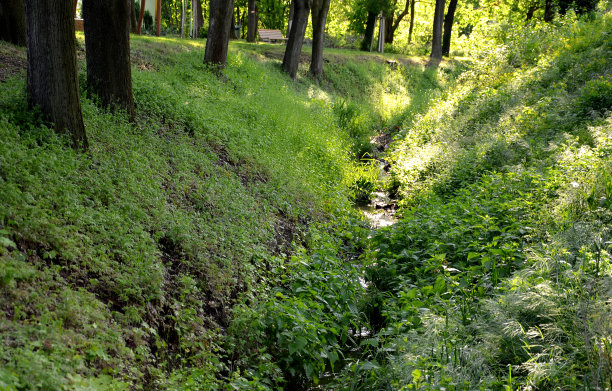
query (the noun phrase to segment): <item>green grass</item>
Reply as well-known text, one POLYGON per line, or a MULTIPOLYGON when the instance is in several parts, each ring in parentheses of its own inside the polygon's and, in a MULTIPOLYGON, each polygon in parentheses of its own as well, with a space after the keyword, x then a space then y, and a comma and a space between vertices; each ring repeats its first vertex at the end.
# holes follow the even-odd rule
MULTIPOLYGON (((241 330, 233 307, 253 309, 260 298, 263 303, 273 285, 283 284, 284 270, 295 266, 288 254, 331 246, 333 255, 353 241, 353 230, 362 231, 361 224, 350 219, 351 185, 360 179, 353 172, 358 151, 369 148, 369 137, 391 126, 399 109, 408 105, 408 87, 422 78, 437 78, 422 67, 392 69, 381 60, 387 57, 333 51, 333 59, 345 65, 325 64, 326 79, 321 83, 308 78, 304 67, 296 84, 281 72, 278 60, 260 57, 266 45, 231 44, 227 69, 221 77, 202 63, 204 43, 170 38, 132 37, 133 88, 137 115, 134 124, 122 113, 110 114, 86 94, 83 36, 77 34, 82 110, 91 150, 79 155, 34 111, 27 110, 23 50, 0 43, 2 54, 20 59, 0 87, 0 368, 0 388, 10 390, 61 389, 160 389, 219 388, 222 383, 260 382, 250 375, 236 369, 233 354, 246 363, 249 352, 241 352, 224 337, 227 328, 241 330), (342 232, 337 239, 328 232, 342 232)), ((284 381, 277 362, 268 364, 269 382, 284 381)), ((295 364, 288 360, 283 371, 295 364)), ((338 286, 346 283, 338 274, 338 286)))

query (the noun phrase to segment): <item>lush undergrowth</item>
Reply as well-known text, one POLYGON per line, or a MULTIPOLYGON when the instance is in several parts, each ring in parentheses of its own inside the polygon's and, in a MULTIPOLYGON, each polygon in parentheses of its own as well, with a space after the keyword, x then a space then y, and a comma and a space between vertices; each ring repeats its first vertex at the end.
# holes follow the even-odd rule
POLYGON ((568 19, 532 29, 520 29, 503 45, 482 56, 470 71, 463 74, 455 87, 433 102, 426 114, 405 125, 391 151, 392 171, 405 205, 399 223, 374 235, 366 272, 372 304, 368 319, 377 334, 370 340, 377 348, 346 368, 336 389, 509 389, 575 389, 606 390, 611 388, 612 326, 611 208, 612 60, 612 19, 609 14, 589 20, 568 19))
POLYGON ((138 116, 133 124, 122 113, 112 114, 98 107, 86 91, 83 41, 78 37, 83 114, 91 148, 86 154, 77 154, 33 112, 27 110, 23 53, 2 43, 2 55, 19 59, 0 88, 0 389, 218 389, 223 385, 241 389, 314 379, 322 369, 320 353, 338 354, 326 346, 334 334, 346 336, 357 312, 350 302, 359 288, 357 270, 345 261, 360 249, 353 236, 365 236, 362 226, 349 212, 354 156, 367 152, 370 136, 409 106, 410 86, 423 83, 432 98, 454 74, 449 65, 444 72, 404 67, 390 67, 384 62, 335 54, 345 65, 326 64, 327 81, 320 84, 303 75, 296 84, 280 71, 277 60, 266 59, 238 44, 232 46, 228 65, 222 76, 202 65, 203 42, 137 37, 132 38, 133 86, 138 116), (296 278, 304 272, 313 277, 326 269, 337 285, 322 279, 318 287, 343 296, 336 300, 346 314, 336 330, 315 340, 308 339, 330 313, 322 305, 315 313, 299 296, 284 302, 282 292, 270 288, 284 285, 313 296, 315 290, 298 290, 296 278), (272 338, 274 330, 285 330, 289 324, 311 329, 291 348, 294 334, 272 338), (256 322, 244 323, 261 304, 268 309, 256 322), (253 327, 257 344, 245 346, 247 327, 253 327))

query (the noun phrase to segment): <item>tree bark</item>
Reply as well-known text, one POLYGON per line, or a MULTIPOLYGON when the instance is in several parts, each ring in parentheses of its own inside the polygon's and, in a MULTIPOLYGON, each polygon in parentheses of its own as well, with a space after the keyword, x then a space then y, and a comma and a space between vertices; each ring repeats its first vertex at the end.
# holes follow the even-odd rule
POLYGON ((450 48, 452 32, 452 28, 454 20, 454 17, 458 0, 450 0, 447 12, 444 19, 444 28, 442 46, 442 55, 448 57, 450 53, 450 48))
POLYGON ((545 0, 544 19, 545 22, 550 22, 553 20, 554 16, 554 9, 553 7, 554 5, 552 0, 545 0))
POLYGON ((162 14, 161 6, 161 0, 156 0, 155 14, 156 26, 156 35, 158 38, 161 34, 161 12, 162 14))
POLYGON ((373 11, 368 11, 368 15, 364 37, 363 41, 362 41, 360 49, 363 51, 370 51, 373 37, 376 25, 377 13, 373 11))
POLYGON ((137 29, 136 33, 140 35, 141 34, 141 30, 143 19, 144 14, 145 10, 145 1, 147 0, 141 0, 140 12, 138 22, 137 29))
POLYGON ((410 0, 411 5, 410 6, 410 18, 409 31, 408 42, 410 45, 412 38, 414 26, 415 12, 415 6, 416 0, 410 0))
POLYGON ((113 108, 116 106, 127 111, 131 119, 134 115, 134 107, 132 91, 129 34, 129 6, 127 0, 83 0, 83 7, 88 89, 99 97, 103 105, 113 108))
POLYGON ((441 60, 442 56, 442 45, 441 47, 442 34, 443 20, 444 16, 445 0, 436 0, 433 24, 432 43, 431 59, 437 61, 441 60))
POLYGON ((233 9, 233 0, 210 0, 210 12, 208 37, 206 43, 204 62, 218 65, 221 69, 225 67, 227 59, 228 47, 233 9))
POLYGON ((236 19, 234 13, 232 9, 232 13, 230 25, 230 39, 238 39, 239 37, 237 35, 235 27, 236 25, 236 19))
POLYGON ((196 4, 196 11, 197 29, 195 33, 195 38, 199 38, 200 36, 200 31, 204 24, 204 18, 203 11, 202 0, 195 0, 196 4))
POLYGON ((295 2, 291 1, 288 19, 287 30, 285 35, 287 38, 290 34, 292 24, 293 20, 294 12, 294 3, 295 2))
POLYGON ((136 34, 137 30, 138 22, 135 10, 134 1, 135 0, 128 0, 130 3, 130 22, 131 32, 136 34))
POLYGON ((247 35, 247 42, 255 42, 256 40, 258 20, 256 0, 248 0, 248 4, 247 35))
POLYGON ((28 102, 30 107, 38 106, 44 116, 54 122, 55 130, 61 133, 67 132, 71 136, 73 149, 86 150, 88 145, 82 117, 77 74, 74 17, 71 1, 39 0, 26 0, 25 4, 28 69, 27 85, 28 89, 28 102))
POLYGON ((313 76, 317 78, 321 76, 323 72, 323 53, 324 43, 325 27, 330 5, 330 0, 312 0, 312 20, 313 34, 312 55, 310 67, 310 71, 313 76))
POLYGON ((0 4, 0 39, 14 44, 20 46, 26 46, 26 30, 25 9, 24 0, 3 0, 0 4))
POLYGON ((291 78, 295 78, 297 73, 302 46, 312 3, 312 0, 294 0, 294 14, 291 31, 287 43, 283 61, 283 69, 289 74, 291 78))
POLYGON ((181 38, 185 38, 185 30, 186 12, 186 5, 185 1, 187 0, 181 0, 181 38))
POLYGON ((409 12, 409 8, 412 0, 406 0, 405 6, 402 12, 395 18, 391 17, 388 21, 388 26, 386 37, 386 42, 393 43, 394 35, 396 31, 403 19, 409 12))

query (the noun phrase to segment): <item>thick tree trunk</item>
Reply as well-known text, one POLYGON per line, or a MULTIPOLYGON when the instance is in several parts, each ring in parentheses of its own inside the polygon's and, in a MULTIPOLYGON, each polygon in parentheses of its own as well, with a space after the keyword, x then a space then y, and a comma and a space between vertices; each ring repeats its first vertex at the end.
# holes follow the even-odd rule
POLYGON ((126 111, 132 119, 134 112, 131 77, 129 31, 129 6, 127 0, 83 0, 83 8, 86 51, 87 77, 88 89, 99 97, 103 106, 117 106, 126 111))
POLYGON ((285 37, 286 36, 287 38, 290 34, 292 24, 293 20, 294 12, 294 3, 295 2, 291 1, 288 19, 287 29, 285 37))
POLYGON ((312 55, 310 67, 310 71, 313 76, 318 78, 323 72, 323 53, 324 43, 325 27, 330 5, 330 0, 312 0, 312 18, 313 34, 312 55))
POLYGON ((431 59, 437 61, 441 60, 442 56, 442 48, 441 44, 442 36, 442 31, 444 14, 445 4, 445 0, 436 0, 433 24, 432 43, 431 59))
POLYGON ((290 35, 289 35, 283 60, 283 69, 289 74, 291 78, 295 78, 297 73, 302 46, 312 3, 312 0, 294 0, 294 15, 290 35))
POLYGON ((225 67, 227 59, 228 47, 233 9, 233 0, 210 0, 210 12, 208 37, 206 43, 204 62, 218 65, 220 69, 225 67))
POLYGON ((25 9, 24 0, 3 0, 0 3, 0 39, 14 44, 20 46, 26 46, 26 32, 25 9))
POLYGON ((258 20, 256 0, 248 0, 248 6, 247 29, 247 42, 255 42, 256 40, 258 20))
POLYGON ((78 150, 85 150, 88 146, 81 111, 80 99, 77 74, 74 17, 71 1, 39 0, 26 0, 25 4, 28 66, 28 101, 30 107, 38 106, 44 115, 54 122, 56 131, 70 133, 73 147, 78 150))
POLYGON ((408 43, 410 44, 411 42, 413 33, 415 16, 415 6, 416 0, 410 0, 411 5, 410 6, 410 19, 409 30, 408 43))
POLYGON ((360 47, 361 51, 370 51, 371 47, 376 24, 377 13, 369 10, 368 15, 364 37, 360 47))
POLYGON ((450 53, 450 48, 452 32, 452 28, 457 4, 457 0, 450 0, 447 12, 444 19, 444 27, 442 47, 442 55, 448 57, 450 53))

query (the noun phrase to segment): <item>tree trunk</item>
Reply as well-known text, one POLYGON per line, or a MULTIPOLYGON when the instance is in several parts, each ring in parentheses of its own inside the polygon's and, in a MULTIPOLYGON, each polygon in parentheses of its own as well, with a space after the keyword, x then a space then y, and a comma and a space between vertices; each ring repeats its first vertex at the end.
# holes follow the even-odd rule
POLYGON ((230 39, 238 39, 239 37, 237 35, 235 27, 236 25, 236 19, 234 13, 232 9, 232 13, 230 25, 230 39))
POLYGON ((290 33, 293 20, 294 12, 294 3, 292 0, 291 2, 288 19, 288 21, 286 35, 284 36, 288 37, 290 33))
POLYGON ((256 40, 258 20, 256 0, 248 0, 248 8, 247 31, 247 42, 255 42, 256 40))
POLYGON ((162 14, 161 6, 161 0, 156 0, 155 14, 156 26, 156 35, 158 38, 161 34, 161 12, 162 14))
POLYGON ((444 13, 445 4, 445 0, 436 0, 433 24, 432 43, 431 59, 437 61, 441 60, 442 56, 442 48, 441 44, 444 13))
POLYGON ((410 5, 414 0, 406 0, 405 6, 402 12, 395 19, 391 18, 388 21, 388 25, 386 37, 386 42, 393 43, 394 35, 397 29, 405 16, 409 13, 409 9, 410 5))
POLYGON ((24 0, 3 0, 0 4, 0 39, 14 44, 20 46, 26 46, 26 30, 25 9, 24 0))
POLYGON ((181 0, 182 9, 181 10, 181 38, 185 38, 185 31, 186 11, 186 0, 181 0))
POLYGON ((130 3, 130 24, 132 34, 137 32, 137 27, 138 23, 136 13, 135 11, 134 0, 128 0, 130 3))
POLYGON ((450 53, 450 48, 452 32, 452 28, 457 4, 457 0, 450 0, 447 12, 444 19, 444 27, 442 47, 442 55, 448 57, 450 53))
POLYGON ((199 38, 200 36, 200 31, 202 28, 204 24, 204 18, 203 11, 202 0, 195 0, 196 4, 196 12, 197 28, 195 38, 199 38))
POLYGON ((208 37, 206 43, 204 62, 218 65, 220 68, 224 68, 227 60, 228 46, 233 9, 233 0, 210 0, 210 12, 208 37))
POLYGON ((103 105, 113 108, 116 106, 127 111, 131 119, 134 115, 134 107, 132 91, 129 34, 129 6, 127 0, 83 0, 82 6, 83 10, 86 52, 87 78, 88 89, 99 97, 103 105))
POLYGON ((414 26, 415 12, 415 6, 416 0, 410 0, 411 5, 410 6, 410 18, 409 31, 408 42, 410 45, 412 38, 414 26))
POLYGON ((38 106, 45 117, 54 122, 56 131, 61 132, 66 132, 71 136, 73 148, 80 150, 87 150, 88 144, 82 117, 77 74, 74 17, 71 1, 39 0, 26 0, 25 4, 28 70, 27 86, 28 90, 28 102, 30 107, 38 106))
POLYGON ((552 0, 545 0, 544 19, 545 22, 550 22, 553 20, 554 16, 554 11, 553 7, 554 5, 552 0))
POLYGON ((141 0, 140 12, 138 21, 137 30, 137 34, 141 35, 141 30, 143 19, 144 14, 145 10, 145 1, 147 0, 141 0))
POLYGON ((312 0, 294 0, 294 14, 291 31, 289 35, 283 60, 283 69, 289 74, 291 78, 295 78, 297 73, 302 46, 312 3, 312 0))
POLYGON ((360 49, 363 51, 370 51, 373 37, 376 24, 377 13, 369 10, 368 15, 364 37, 363 41, 362 41, 360 49))
POLYGON ((323 73, 323 58, 324 38, 326 21, 330 5, 330 0, 312 0, 312 23, 313 33, 312 56, 310 67, 310 71, 313 76, 318 78, 323 73))

